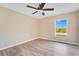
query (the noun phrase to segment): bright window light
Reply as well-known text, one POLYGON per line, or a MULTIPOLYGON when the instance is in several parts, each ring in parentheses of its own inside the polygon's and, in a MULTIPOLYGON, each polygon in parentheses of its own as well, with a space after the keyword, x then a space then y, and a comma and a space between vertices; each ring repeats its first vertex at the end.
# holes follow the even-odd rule
POLYGON ((65 19, 61 20, 56 20, 55 23, 55 35, 67 35, 67 20, 65 19))

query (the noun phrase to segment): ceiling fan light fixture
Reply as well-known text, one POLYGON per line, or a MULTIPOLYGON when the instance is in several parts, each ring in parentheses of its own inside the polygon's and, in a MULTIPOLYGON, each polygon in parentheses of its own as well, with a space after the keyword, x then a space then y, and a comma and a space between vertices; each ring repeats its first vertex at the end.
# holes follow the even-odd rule
POLYGON ((43 17, 45 14, 43 11, 42 13, 43 17))

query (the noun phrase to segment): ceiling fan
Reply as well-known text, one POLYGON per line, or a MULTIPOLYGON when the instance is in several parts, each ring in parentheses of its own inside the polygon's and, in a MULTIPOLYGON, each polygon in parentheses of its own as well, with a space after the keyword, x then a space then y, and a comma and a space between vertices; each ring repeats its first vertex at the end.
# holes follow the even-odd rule
MULTIPOLYGON (((38 10, 32 13, 33 14, 34 14, 38 12, 39 10, 46 11, 54 11, 54 8, 49 8, 43 9, 46 3, 43 3, 39 4, 38 8, 31 6, 27 5, 25 6, 33 9, 34 9, 38 10)), ((42 11, 42 15, 45 15, 44 11, 43 13, 42 11)))

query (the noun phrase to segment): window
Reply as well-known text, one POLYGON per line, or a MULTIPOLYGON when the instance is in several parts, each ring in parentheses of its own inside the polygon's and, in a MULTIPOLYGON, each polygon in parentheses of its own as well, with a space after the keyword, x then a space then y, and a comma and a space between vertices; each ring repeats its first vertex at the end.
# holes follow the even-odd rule
POLYGON ((67 20, 63 19, 64 20, 56 20, 55 23, 55 34, 58 35, 66 35, 67 33, 67 20))

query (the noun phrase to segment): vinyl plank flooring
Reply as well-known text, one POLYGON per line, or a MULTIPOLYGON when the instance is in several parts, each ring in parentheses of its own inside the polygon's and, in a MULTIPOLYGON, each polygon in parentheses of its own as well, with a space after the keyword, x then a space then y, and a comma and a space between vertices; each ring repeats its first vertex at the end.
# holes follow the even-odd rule
POLYGON ((77 46, 66 44, 55 42, 48 40, 41 39, 37 39, 32 41, 19 45, 18 45, 14 47, 10 48, 0 51, 0 56, 79 56, 79 47, 77 46))

